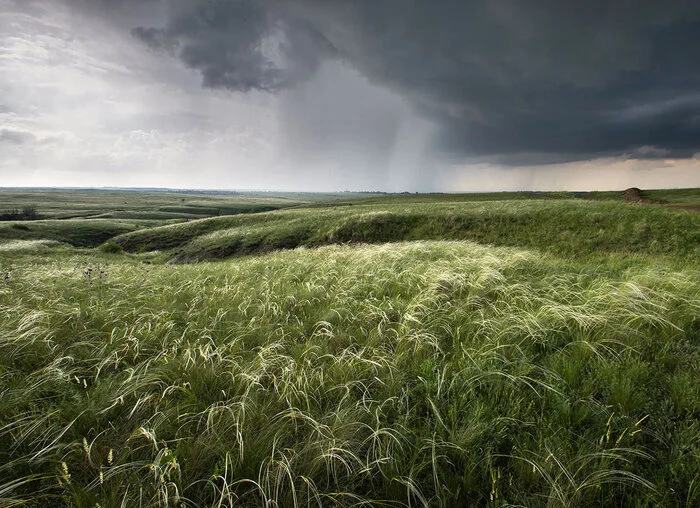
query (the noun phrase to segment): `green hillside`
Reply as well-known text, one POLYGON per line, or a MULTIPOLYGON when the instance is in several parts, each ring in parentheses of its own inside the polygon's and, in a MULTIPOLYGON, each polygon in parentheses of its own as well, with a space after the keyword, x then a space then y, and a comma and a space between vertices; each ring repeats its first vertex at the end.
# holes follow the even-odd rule
POLYGON ((131 252, 166 250, 178 260, 197 260, 335 243, 378 243, 392 241, 439 239, 465 239, 493 245, 527 247, 563 255, 581 255, 616 252, 651 254, 666 254, 679 257, 695 257, 700 255, 700 214, 689 211, 618 202, 601 202, 578 200, 530 200, 522 201, 460 202, 358 205, 341 207, 298 209, 245 216, 215 218, 138 231, 115 237, 114 242, 131 252))

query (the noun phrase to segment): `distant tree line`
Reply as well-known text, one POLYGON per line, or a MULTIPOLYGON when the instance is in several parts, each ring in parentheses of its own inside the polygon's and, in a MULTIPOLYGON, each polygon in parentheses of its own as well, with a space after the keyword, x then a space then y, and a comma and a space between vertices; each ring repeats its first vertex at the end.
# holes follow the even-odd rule
POLYGON ((30 220, 36 220, 40 218, 35 205, 30 205, 22 208, 23 209, 16 208, 0 212, 0 221, 7 221, 30 220))

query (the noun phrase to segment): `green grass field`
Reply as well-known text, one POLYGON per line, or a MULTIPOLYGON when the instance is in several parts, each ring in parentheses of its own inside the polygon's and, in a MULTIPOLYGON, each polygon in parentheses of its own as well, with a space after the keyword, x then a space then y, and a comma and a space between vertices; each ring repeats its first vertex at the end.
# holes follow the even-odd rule
MULTIPOLYGON (((700 490, 700 214, 672 207, 626 203, 618 199, 526 196, 491 200, 491 196, 413 195, 310 201, 293 209, 201 219, 163 225, 165 219, 91 219, 0 222, 0 348, 0 506, 392 506, 699 506, 700 490)), ((698 196, 688 191, 676 200, 687 204, 698 196)))

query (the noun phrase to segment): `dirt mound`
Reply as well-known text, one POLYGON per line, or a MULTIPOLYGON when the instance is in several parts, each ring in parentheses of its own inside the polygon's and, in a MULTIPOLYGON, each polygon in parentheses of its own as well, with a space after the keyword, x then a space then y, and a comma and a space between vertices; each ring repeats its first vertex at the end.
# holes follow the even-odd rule
POLYGON ((665 201, 648 199, 643 196, 642 192, 639 188, 633 187, 627 189, 622 192, 622 196, 625 201, 646 204, 663 204, 665 201))
POLYGON ((643 199, 640 188, 633 187, 627 189, 623 191, 623 198, 627 201, 639 202, 643 199))

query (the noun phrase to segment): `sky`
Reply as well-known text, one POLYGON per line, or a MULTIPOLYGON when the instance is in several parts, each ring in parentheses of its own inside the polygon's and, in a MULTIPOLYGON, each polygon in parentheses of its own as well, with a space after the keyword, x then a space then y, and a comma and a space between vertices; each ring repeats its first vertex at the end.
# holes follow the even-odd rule
POLYGON ((610 190, 614 189, 700 187, 700 4, 695 0, 496 0, 0 0, 0 186, 147 187, 305 191, 377 190, 390 191, 610 190))

